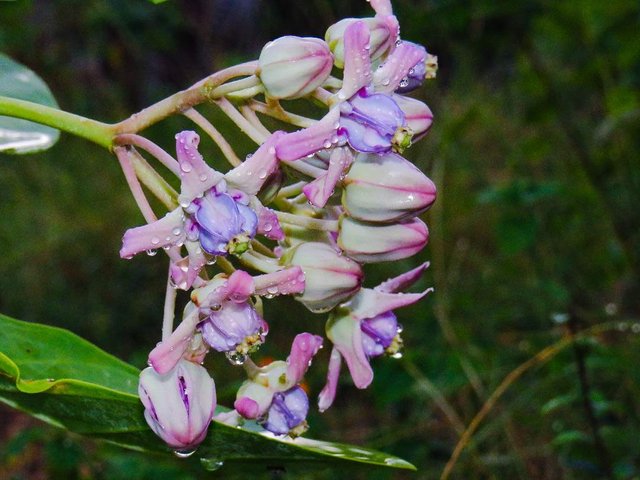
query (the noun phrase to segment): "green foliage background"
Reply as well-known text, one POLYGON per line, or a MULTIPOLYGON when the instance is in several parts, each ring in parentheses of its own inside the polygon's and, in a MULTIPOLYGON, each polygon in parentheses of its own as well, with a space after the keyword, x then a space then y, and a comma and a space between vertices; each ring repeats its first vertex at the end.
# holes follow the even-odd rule
MULTIPOLYGON (((442 470, 462 431, 505 375, 540 350, 568 334, 605 321, 622 322, 619 331, 578 343, 519 379, 493 409, 456 465, 455 478, 514 478, 529 479, 640 478, 640 375, 635 367, 640 360, 640 129, 640 7, 636 0, 514 1, 398 0, 393 3, 405 39, 422 43, 440 58, 440 73, 419 92, 435 113, 434 129, 406 155, 430 175, 439 187, 438 203, 424 216, 431 230, 431 244, 416 258, 367 269, 370 286, 425 259, 433 264, 422 286, 434 285, 437 291, 418 306, 400 312, 406 346, 404 359, 375 361, 376 381, 368 391, 357 391, 346 378, 336 405, 327 414, 311 416, 312 436, 365 445, 404 457, 420 468, 411 478, 435 478, 442 470)), ((113 156, 83 141, 65 135, 51 151, 29 157, 0 157, 0 311, 17 318, 65 327, 140 368, 159 335, 165 273, 163 256, 122 261, 117 254, 123 230, 141 222, 113 156)), ((341 17, 370 15, 366 1, 174 0, 160 4, 127 0, 0 1, 0 50, 33 69, 48 83, 63 109, 101 120, 116 121, 222 67, 256 57, 265 41, 284 34, 323 36, 326 27, 341 17)), ((181 463, 160 461, 70 435, 0 406, 0 478, 196 478, 203 473, 181 463)), ((266 305, 272 333, 262 355, 283 355, 295 331, 323 332, 323 322, 292 301, 266 305)), ((242 376, 222 360, 211 362, 222 403, 230 404, 242 376)), ((177 118, 152 129, 149 136, 171 151, 175 131, 191 126, 177 118)), ((323 381, 327 350, 313 368, 308 383, 316 393, 323 381)), ((341 472, 296 473, 295 478, 333 478, 341 472)))

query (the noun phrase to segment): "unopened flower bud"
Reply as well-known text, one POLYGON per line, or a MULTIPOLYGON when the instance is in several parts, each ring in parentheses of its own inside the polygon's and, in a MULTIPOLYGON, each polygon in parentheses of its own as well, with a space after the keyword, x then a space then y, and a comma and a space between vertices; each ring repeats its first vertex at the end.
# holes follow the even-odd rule
POLYGON ((343 182, 344 188, 343 192, 342 203, 349 216, 358 220, 370 222, 392 222, 412 217, 427 209, 436 199, 436 188, 432 181, 410 162, 393 152, 382 155, 359 154, 343 182))
POLYGON ((433 113, 427 105, 419 100, 413 98, 400 95, 393 95, 392 97, 397 104, 404 113, 407 127, 412 131, 413 135, 412 141, 415 142, 425 135, 430 128, 433 122, 433 113))
POLYGON ((263 49, 259 58, 259 76, 269 97, 280 99, 291 99, 303 97, 322 85, 330 74, 333 62, 333 57, 327 44, 319 39, 307 37, 284 36, 268 43, 263 49))
POLYGON ((338 239, 338 245, 348 256, 361 263, 368 263, 397 260, 409 257, 421 250, 426 244, 428 240, 428 230, 424 222, 416 218, 401 223, 385 225, 363 223, 345 216, 341 221, 338 239))
POLYGON ((148 424, 153 431, 157 435, 171 447, 177 450, 189 450, 193 449, 204 440, 216 406, 216 397, 214 381, 209 375, 204 367, 182 359, 174 368, 165 374, 159 374, 150 366, 140 373, 139 396, 145 408, 144 415, 148 424))
POLYGON ((345 256, 341 255, 329 245, 317 242, 306 242, 298 245, 282 259, 289 264, 300 266, 305 274, 305 290, 297 299, 313 312, 323 312, 328 311, 352 295, 359 290, 363 277, 362 269, 357 263, 345 256))
POLYGON ((350 18, 344 19, 334 24, 328 28, 325 34, 325 39, 334 55, 336 67, 341 68, 344 66, 344 35, 346 28, 354 22, 361 20, 365 22, 370 32, 370 43, 369 54, 372 61, 376 60, 389 52, 394 45, 398 37, 398 29, 397 22, 393 16, 385 17, 377 16, 373 17, 360 19, 350 18))

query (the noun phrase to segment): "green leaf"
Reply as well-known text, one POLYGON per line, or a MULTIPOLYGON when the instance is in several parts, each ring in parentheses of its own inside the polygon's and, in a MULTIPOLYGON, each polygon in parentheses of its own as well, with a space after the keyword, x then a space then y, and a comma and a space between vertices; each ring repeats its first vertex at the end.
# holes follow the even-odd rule
MULTIPOLYGON (((55 144, 59 137, 59 131, 49 127, 25 120, 0 115, 0 153, 22 154, 31 153, 47 149, 55 144)), ((0 96, 28 101, 55 108, 59 107, 48 86, 31 70, 0 53, 0 96)))
MULTIPOLYGON (((51 424, 85 435, 109 441, 131 449, 168 454, 172 452, 148 429, 143 416, 143 409, 137 396, 138 369, 119 360, 72 333, 62 329, 15 320, 0 314, 0 400, 51 424)), ((303 438, 293 440, 275 437, 254 422, 246 422, 240 429, 213 421, 207 438, 194 455, 207 470, 216 470, 222 466, 226 469, 240 466, 288 468, 296 464, 311 462, 316 464, 335 462, 383 466, 415 470, 414 466, 399 458, 364 448, 303 438)), ((223 407, 218 407, 218 414, 229 410, 223 407)))

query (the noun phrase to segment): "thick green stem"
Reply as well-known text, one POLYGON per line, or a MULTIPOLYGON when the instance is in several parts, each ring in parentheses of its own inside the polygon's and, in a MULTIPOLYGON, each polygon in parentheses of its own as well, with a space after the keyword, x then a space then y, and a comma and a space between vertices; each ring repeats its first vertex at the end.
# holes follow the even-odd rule
POLYGON ((112 141, 115 131, 113 126, 54 108, 27 101, 6 97, 0 96, 0 115, 3 115, 28 120, 64 131, 86 139, 109 149, 112 147, 112 141))

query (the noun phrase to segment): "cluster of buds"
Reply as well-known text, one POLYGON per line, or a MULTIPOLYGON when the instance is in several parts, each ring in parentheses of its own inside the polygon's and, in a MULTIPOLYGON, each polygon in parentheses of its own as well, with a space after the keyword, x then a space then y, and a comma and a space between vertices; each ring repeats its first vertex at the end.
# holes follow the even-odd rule
POLYGON ((181 181, 175 208, 163 217, 125 232, 120 254, 123 258, 164 249, 170 261, 162 341, 149 353, 149 366, 141 373, 139 389, 147 421, 154 432, 181 455, 193 451, 204 438, 217 406, 214 382, 202 364, 209 351, 223 352, 233 365, 243 366, 248 378, 237 392, 234 417, 255 420, 273 434, 296 436, 306 431, 309 399, 300 383, 324 341, 322 337, 303 332, 294 338, 289 358, 258 367, 252 360, 270 330, 263 316, 263 300, 289 294, 312 312, 326 317, 326 337, 332 344, 326 385, 317 397, 321 412, 330 407, 335 397, 343 358, 356 387, 365 389, 374 378, 370 360, 383 354, 398 358, 402 346, 401 329, 393 310, 416 302, 429 292, 403 293, 420 278, 426 264, 372 288, 365 288, 362 264, 400 260, 418 253, 428 243, 428 228, 419 217, 437 198, 434 183, 400 154, 430 129, 433 114, 423 102, 404 95, 435 75, 435 59, 424 47, 399 39, 399 25, 388 0, 370 0, 376 16, 341 20, 327 30, 325 40, 287 36, 266 44, 254 69, 258 87, 235 93, 242 100, 243 129, 252 129, 260 148, 225 174, 210 168, 198 150, 199 135, 191 130, 176 134, 176 173, 181 181), (286 112, 279 100, 308 99, 326 106, 326 114, 317 120, 286 112), (254 111, 270 115, 302 129, 269 132, 254 111), (174 330, 176 289, 189 292, 189 300, 174 330), (342 78, 330 75, 341 68, 342 78))

